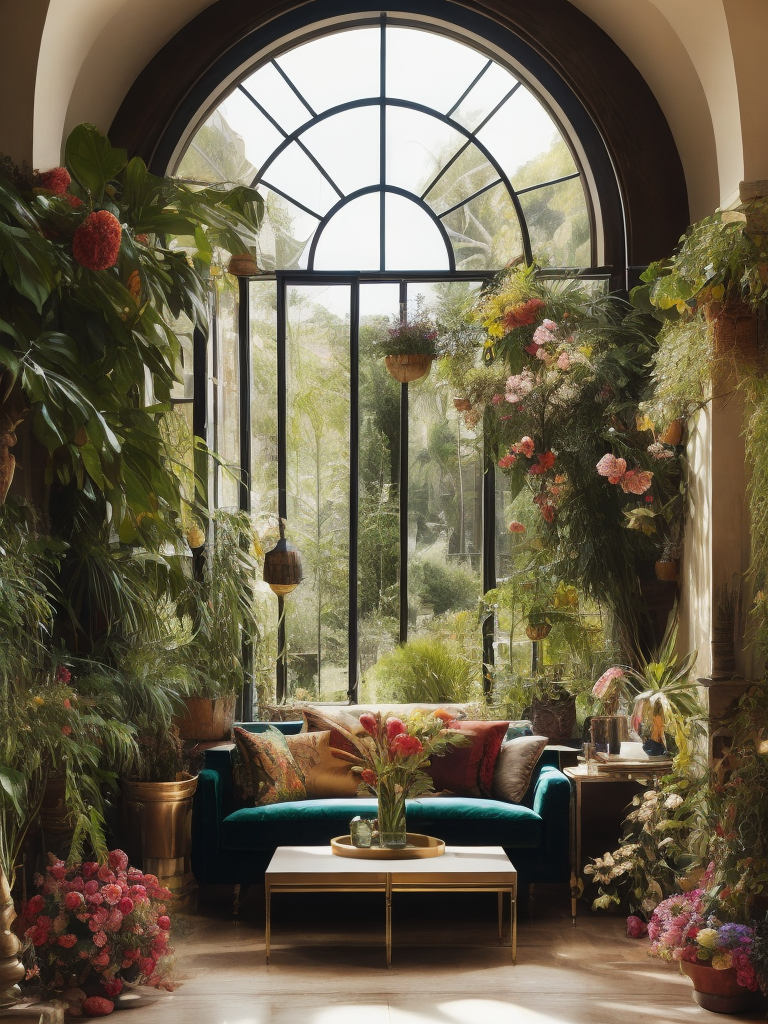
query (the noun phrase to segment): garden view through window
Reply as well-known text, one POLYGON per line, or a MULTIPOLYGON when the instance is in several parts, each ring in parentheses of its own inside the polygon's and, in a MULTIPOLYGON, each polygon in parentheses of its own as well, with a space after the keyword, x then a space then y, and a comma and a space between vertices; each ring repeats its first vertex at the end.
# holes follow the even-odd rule
MULTIPOLYGON (((443 320, 472 304, 486 280, 514 259, 532 260, 553 268, 589 268, 594 262, 594 231, 583 176, 564 133, 535 93, 500 62, 452 37, 381 17, 286 48, 244 74, 192 134, 175 171, 183 179, 256 185, 266 201, 257 256, 265 275, 244 281, 219 274, 212 343, 207 347, 207 438, 236 474, 217 468, 211 494, 220 507, 245 507, 275 534, 278 513, 286 518, 288 539, 301 551, 305 580, 285 601, 286 698, 388 700, 387 675, 376 667, 403 639, 436 638, 466 663, 463 685, 470 700, 480 681, 483 659, 481 595, 504 574, 512 540, 504 527, 511 498, 484 454, 483 423, 459 407, 438 363, 422 381, 402 386, 391 378, 373 346, 395 322, 419 311, 443 320), (241 468, 248 487, 237 485, 241 468)), ((255 668, 258 695, 273 694, 275 649, 255 668)))

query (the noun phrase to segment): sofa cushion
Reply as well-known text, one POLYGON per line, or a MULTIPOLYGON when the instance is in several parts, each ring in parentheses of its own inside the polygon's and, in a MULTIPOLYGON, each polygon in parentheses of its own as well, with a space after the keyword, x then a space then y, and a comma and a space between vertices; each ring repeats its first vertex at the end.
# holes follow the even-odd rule
POLYGON ((534 768, 549 739, 543 736, 522 736, 514 739, 507 740, 502 748, 496 763, 491 790, 493 798, 514 803, 520 803, 528 789, 534 768))
MULTIPOLYGON (((333 837, 349 833, 349 823, 353 816, 376 817, 377 805, 373 797, 343 800, 308 800, 239 809, 226 817, 222 825, 222 844, 228 850, 272 850, 281 845, 325 845, 333 837)), ((496 845, 520 848, 536 848, 542 843, 543 827, 541 816, 528 807, 480 798, 438 797, 424 797, 407 801, 407 826, 410 831, 432 835, 454 845, 496 845)))
POLYGON ((304 732, 286 737, 288 746, 303 777, 307 798, 356 798, 360 780, 359 774, 353 773, 349 762, 339 757, 340 751, 331 745, 331 732, 327 730, 320 732, 304 732))
POLYGON ((431 776, 436 793, 448 792, 456 796, 469 797, 490 796, 494 770, 508 726, 508 722, 471 722, 459 721, 453 726, 470 740, 468 744, 452 747, 443 755, 433 758, 426 772, 431 776))
POLYGON ((236 754, 233 772, 237 799, 239 803, 263 805, 306 799, 306 792, 303 776, 287 744, 287 739, 279 730, 271 729, 262 733, 253 733, 234 727, 236 754))

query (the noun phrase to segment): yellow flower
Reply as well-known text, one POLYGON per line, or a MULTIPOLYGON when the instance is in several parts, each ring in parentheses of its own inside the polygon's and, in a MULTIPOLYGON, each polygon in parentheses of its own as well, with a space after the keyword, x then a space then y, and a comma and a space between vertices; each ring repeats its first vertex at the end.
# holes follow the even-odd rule
POLYGON ((205 534, 199 525, 194 524, 186 530, 186 539, 191 549, 201 548, 205 543, 205 534))
POLYGON ((732 966, 732 958, 730 953, 726 952, 714 956, 711 962, 712 967, 717 970, 726 970, 732 966))
POLYGON ((42 706, 45 702, 43 697, 39 696, 35 696, 34 698, 33 696, 33 703, 38 706, 42 706))
POLYGON ((717 942, 717 931, 712 928, 706 928, 699 931, 696 937, 697 943, 707 949, 715 949, 717 942))
POLYGON ((578 352, 588 359, 591 357, 593 351, 593 347, 589 345, 583 345, 578 348, 578 352))

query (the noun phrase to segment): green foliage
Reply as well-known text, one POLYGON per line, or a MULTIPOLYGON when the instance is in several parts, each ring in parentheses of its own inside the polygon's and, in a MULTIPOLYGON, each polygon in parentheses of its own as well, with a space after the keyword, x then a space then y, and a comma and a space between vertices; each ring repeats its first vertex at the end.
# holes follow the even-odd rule
POLYGON ((702 313, 698 313, 684 320, 667 320, 657 338, 657 349, 652 358, 650 396, 640 407, 658 427, 664 427, 676 419, 687 419, 710 399, 714 366, 711 326, 702 313))
POLYGON ((417 594, 422 603, 431 605, 435 614, 440 615, 448 611, 457 611, 471 608, 477 603, 477 579, 473 572, 459 564, 452 564, 435 557, 425 557, 411 561, 409 576, 410 589, 417 594))
POLYGON ((35 181, 0 179, 0 256, 6 273, 0 279, 0 369, 4 368, 0 415, 12 424, 29 415, 36 435, 49 452, 48 480, 74 484, 88 496, 105 495, 115 527, 146 513, 167 522, 179 515, 181 500, 177 479, 166 470, 170 459, 157 420, 166 409, 179 366, 180 345, 171 325, 182 313, 203 330, 206 326, 206 285, 202 275, 215 245, 240 253, 253 243, 261 215, 262 200, 252 189, 195 188, 150 174, 140 158, 127 161, 125 152, 115 148, 90 125, 75 127, 66 146, 75 206, 68 198, 35 187, 35 181), (77 228, 94 209, 110 212, 124 225, 116 265, 99 272, 85 268, 73 257, 72 240, 77 228), (191 252, 171 241, 171 236, 185 236, 191 252))

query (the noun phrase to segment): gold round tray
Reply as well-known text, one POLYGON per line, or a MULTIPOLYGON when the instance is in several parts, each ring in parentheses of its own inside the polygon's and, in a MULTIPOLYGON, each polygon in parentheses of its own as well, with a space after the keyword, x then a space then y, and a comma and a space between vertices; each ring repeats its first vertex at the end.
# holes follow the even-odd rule
POLYGON ((407 847, 397 849, 374 846, 367 848, 353 847, 350 835, 336 837, 331 840, 332 853, 340 857, 374 859, 415 859, 437 857, 445 853, 445 844, 442 840, 420 834, 406 833, 407 847))

